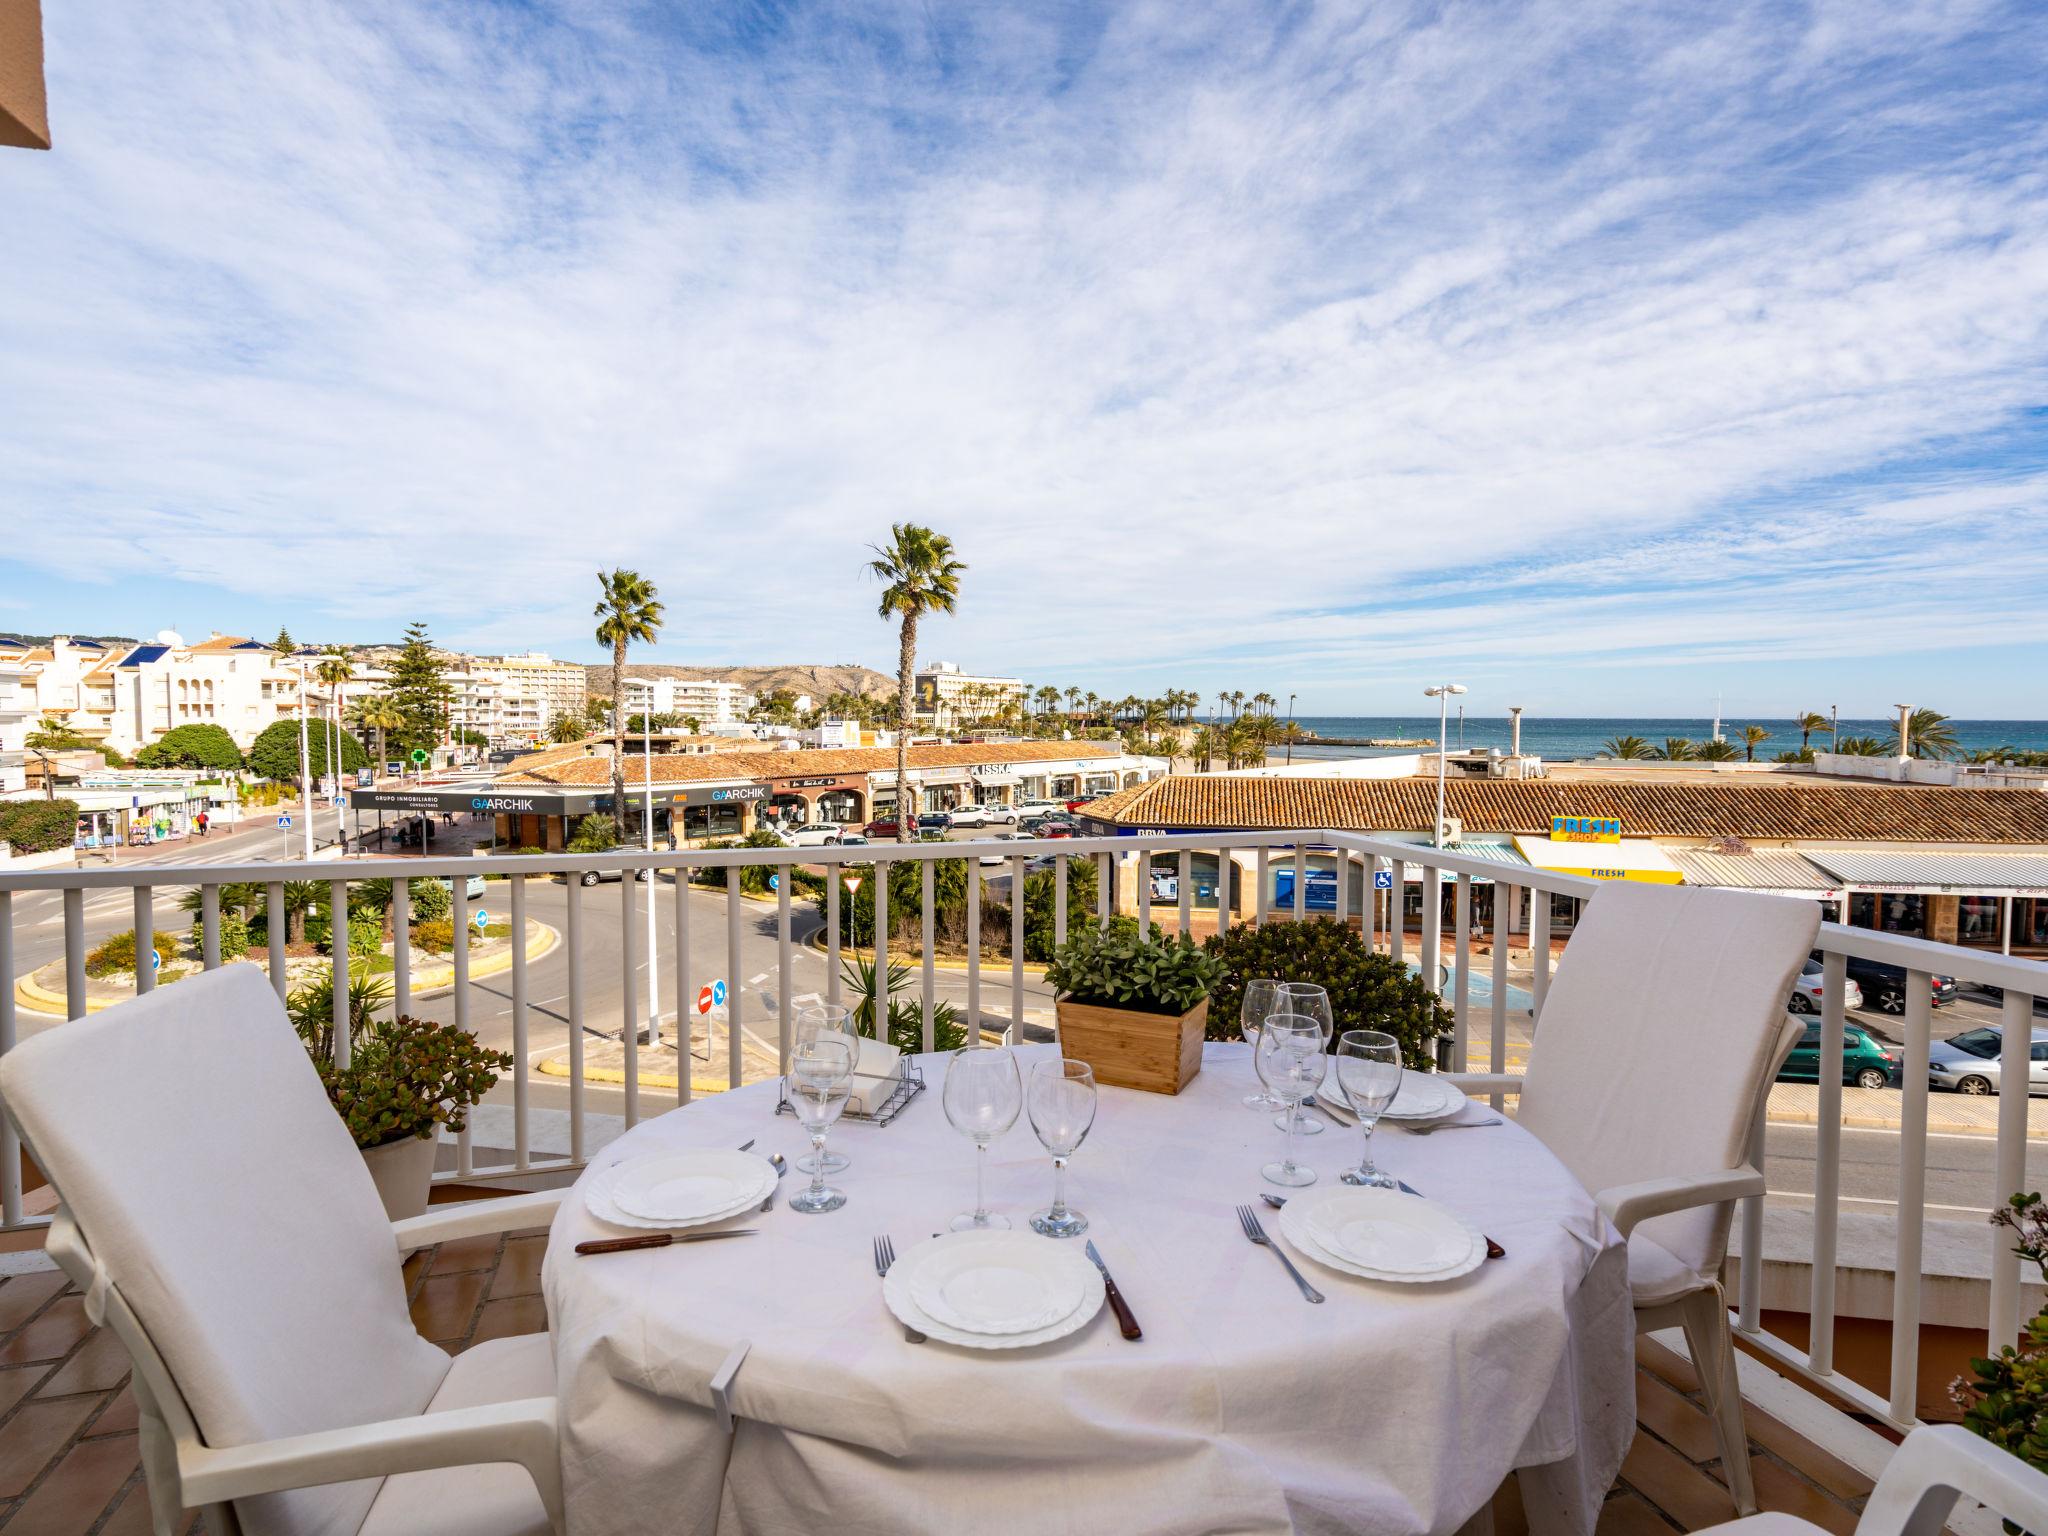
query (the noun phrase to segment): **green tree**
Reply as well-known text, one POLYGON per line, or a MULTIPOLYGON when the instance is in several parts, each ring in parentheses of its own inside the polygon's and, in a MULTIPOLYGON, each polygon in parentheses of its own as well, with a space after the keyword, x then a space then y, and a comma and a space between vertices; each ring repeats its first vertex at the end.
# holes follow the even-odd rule
MULTIPOLYGON (((254 773, 275 781, 297 781, 300 770, 300 723, 292 718, 275 721, 259 735, 247 755, 247 767, 254 773)), ((316 779, 329 772, 328 739, 326 733, 308 727, 307 745, 310 771, 316 779)), ((352 735, 342 732, 338 757, 339 769, 345 773, 365 766, 369 760, 362 746, 352 735)))
POLYGON ((280 663, 287 662, 296 654, 297 646, 287 628, 281 627, 271 646, 272 655, 280 663))
POLYGON ((1738 756, 1737 748, 1731 743, 1725 740, 1710 740, 1699 745, 1694 754, 1695 759, 1702 761, 1732 761, 1738 756))
POLYGON ((868 564, 868 574, 885 584, 878 610, 882 619, 897 618, 900 623, 897 714, 897 776, 898 841, 912 841, 915 816, 908 789, 907 751, 913 720, 913 696, 917 633, 920 619, 928 613, 953 613, 965 564, 953 558, 951 540, 917 524, 892 524, 890 544, 871 547, 875 558, 868 564))
MULTIPOLYGON (((1950 718, 1930 709, 1914 709, 1908 718, 1908 750, 1913 757, 1948 758, 1958 753, 1958 743, 1950 718)), ((1897 726, 1894 726, 1894 750, 1897 744, 1897 726)))
POLYGON ((402 751, 434 747, 443 741, 455 692, 446 679, 447 663, 435 652, 424 624, 416 622, 407 626, 403 648, 393 664, 385 695, 404 723, 395 730, 395 739, 402 751))
POLYGON ((566 744, 582 740, 588 731, 586 719, 576 714, 562 713, 556 715, 550 722, 547 733, 549 741, 558 744, 566 744))
POLYGON ((1624 735, 1608 739, 1603 749, 1607 755, 1623 760, 1636 760, 1649 758, 1652 754, 1650 747, 1640 736, 1624 735))
POLYGON ((1831 724, 1830 718, 1815 712, 1807 711, 1798 716, 1796 721, 1801 731, 1801 749, 1809 748, 1812 732, 1819 730, 1829 729, 1831 724))
POLYGON ((1755 762, 1757 748, 1770 738, 1770 732, 1761 726, 1752 724, 1742 728, 1741 734, 1747 762, 1755 762))
POLYGON ((616 567, 611 573, 598 572, 602 595, 593 612, 599 621, 594 637, 612 650, 612 698, 622 703, 612 714, 612 816, 616 835, 622 840, 625 834, 624 733, 624 672, 629 644, 636 641, 654 645, 663 621, 663 609, 654 584, 635 572, 616 567))
POLYGON ((231 771, 243 768, 243 755, 228 732, 218 725, 201 723, 179 726, 169 731, 156 742, 142 748, 135 756, 137 766, 148 768, 185 767, 231 771))
POLYGON ((389 733, 403 729, 406 719, 396 705, 386 694, 375 694, 361 701, 355 711, 357 728, 374 732, 377 747, 376 764, 379 773, 387 761, 387 742, 389 733))
POLYGON ((1676 761, 1684 761, 1695 760, 1699 755, 1699 750, 1688 737, 1667 738, 1662 748, 1652 750, 1650 756, 1661 760, 1676 761))

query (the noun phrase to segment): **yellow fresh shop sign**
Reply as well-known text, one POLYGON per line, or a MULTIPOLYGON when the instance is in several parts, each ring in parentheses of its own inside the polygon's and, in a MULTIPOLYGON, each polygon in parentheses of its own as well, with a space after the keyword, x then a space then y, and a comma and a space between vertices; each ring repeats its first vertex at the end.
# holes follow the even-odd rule
POLYGON ((1618 819, 1575 816, 1553 816, 1551 827, 1552 842, 1596 843, 1609 843, 1618 844, 1621 840, 1621 828, 1618 819))

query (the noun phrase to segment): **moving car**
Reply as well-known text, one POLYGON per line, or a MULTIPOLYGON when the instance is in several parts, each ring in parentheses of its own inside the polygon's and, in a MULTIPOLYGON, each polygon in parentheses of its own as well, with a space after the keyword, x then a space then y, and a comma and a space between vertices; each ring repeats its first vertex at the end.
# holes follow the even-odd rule
MULTIPOLYGON (((1982 1027, 1930 1044, 1929 1086, 1975 1096, 1995 1094, 2000 1091, 2002 1030, 1996 1025, 1982 1027)), ((2048 1027, 2036 1026, 2031 1031, 2028 1074, 2029 1094, 2048 1094, 2048 1027)))
MULTIPOLYGON (((1788 1004, 1789 1011, 1796 1014, 1816 1014, 1820 1012, 1824 997, 1822 961, 1809 957, 1794 981, 1788 1004)), ((1863 993, 1857 981, 1851 978, 1845 981, 1844 1006, 1851 1011, 1864 1006, 1863 993)))
MULTIPOLYGON (((622 878, 622 872, 615 870, 588 870, 581 873, 578 881, 584 888, 593 887, 601 882, 619 882, 622 878)), ((650 871, 643 869, 636 872, 635 878, 642 882, 650 880, 650 871)))
MULTIPOLYGON (((1885 1013, 1901 1014, 1905 1011, 1907 970, 1898 965, 1849 957, 1845 964, 1849 979, 1858 984, 1870 1005, 1885 1013)), ((1936 974, 1931 977, 1931 1000, 1934 1006, 1943 1006, 1955 1000, 1959 989, 1954 976, 1936 974)), ((1817 963, 1822 957, 1817 950, 1811 957, 1817 963)))
MULTIPOLYGON (((1899 1080, 1901 1065, 1898 1051, 1887 1048, 1860 1028, 1850 1024, 1843 1029, 1843 1083, 1871 1089, 1891 1087, 1899 1080)), ((1809 1082, 1818 1081, 1821 1037, 1820 1023, 1808 1024, 1778 1074, 1778 1081, 1809 1082)))

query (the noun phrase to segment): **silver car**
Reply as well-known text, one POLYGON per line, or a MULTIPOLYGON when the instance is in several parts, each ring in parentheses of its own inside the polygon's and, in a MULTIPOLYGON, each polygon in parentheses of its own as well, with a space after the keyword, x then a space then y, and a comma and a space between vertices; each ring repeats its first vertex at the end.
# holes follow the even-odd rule
MULTIPOLYGON (((1999 1026, 1985 1026, 1930 1044, 1929 1086, 1979 1096, 1998 1093, 2000 1084, 2002 1033, 1999 1026)), ((2035 1025, 2031 1034, 2028 1090, 2030 1094, 2048 1094, 2048 1027, 2035 1025)))

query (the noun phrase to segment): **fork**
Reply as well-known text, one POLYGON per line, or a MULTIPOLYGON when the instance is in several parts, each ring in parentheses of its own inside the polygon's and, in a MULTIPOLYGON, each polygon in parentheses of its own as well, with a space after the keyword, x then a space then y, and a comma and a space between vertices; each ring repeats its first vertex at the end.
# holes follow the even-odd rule
POLYGON ((1408 1135, 1427 1136, 1443 1131, 1472 1128, 1489 1128, 1505 1123, 1501 1117, 1477 1121, 1454 1121, 1408 1125, 1401 1127, 1408 1135))
MULTIPOLYGON (((874 1259, 878 1277, 885 1278, 895 1259, 892 1239, 886 1236, 878 1236, 874 1241, 874 1259)), ((927 1336, 906 1323, 903 1327, 906 1341, 913 1344, 927 1343, 927 1336)))
POLYGON ((1325 1296, 1310 1284, 1284 1252, 1265 1232, 1254 1209, 1248 1205, 1238 1205, 1235 1209, 1245 1234, 1250 1241, 1271 1251, 1293 1279, 1308 1302, 1319 1304, 1325 1301, 1325 1296))

